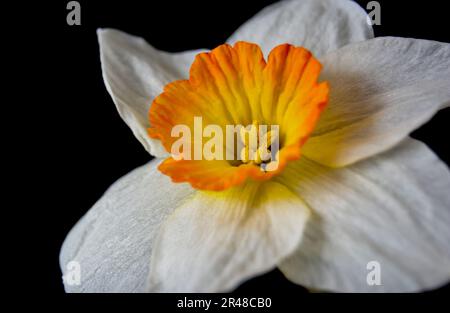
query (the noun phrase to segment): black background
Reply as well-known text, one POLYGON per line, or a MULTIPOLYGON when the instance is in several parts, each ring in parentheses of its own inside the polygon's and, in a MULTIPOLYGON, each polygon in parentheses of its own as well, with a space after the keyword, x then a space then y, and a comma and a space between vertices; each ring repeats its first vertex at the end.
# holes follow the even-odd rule
MULTIPOLYGON (((180 51, 199 48, 212 48, 223 43, 236 28, 272 1, 92 1, 80 0, 82 26, 67 26, 66 21, 66 0, 35 3, 27 9, 31 15, 37 15, 39 22, 28 23, 24 29, 17 29, 27 41, 25 54, 34 66, 32 71, 21 72, 21 92, 17 95, 21 103, 26 103, 21 113, 31 119, 19 127, 27 134, 18 144, 24 146, 28 151, 22 161, 24 173, 19 179, 20 187, 28 192, 16 199, 20 207, 30 200, 34 204, 25 214, 34 223, 27 237, 33 239, 18 248, 23 254, 37 258, 38 267, 33 283, 20 281, 22 287, 32 285, 35 292, 63 293, 58 260, 59 249, 68 231, 113 182, 136 167, 147 162, 150 157, 120 118, 104 86, 101 74, 96 29, 100 27, 113 27, 144 38, 156 48, 169 51, 180 51)), ((440 1, 409 2, 397 1, 379 1, 381 5, 381 26, 374 26, 375 36, 410 37, 450 42, 447 22, 448 16, 440 1)), ((447 109, 438 113, 432 120, 412 135, 426 143, 449 165, 448 139, 450 114, 447 109)), ((306 290, 288 282, 277 270, 250 281, 238 288, 238 292, 281 292, 285 294, 297 294, 306 290)), ((449 285, 437 292, 449 292, 449 285)), ((364 7, 368 1, 356 1, 364 7)), ((26 231, 18 228, 14 234, 26 231)))

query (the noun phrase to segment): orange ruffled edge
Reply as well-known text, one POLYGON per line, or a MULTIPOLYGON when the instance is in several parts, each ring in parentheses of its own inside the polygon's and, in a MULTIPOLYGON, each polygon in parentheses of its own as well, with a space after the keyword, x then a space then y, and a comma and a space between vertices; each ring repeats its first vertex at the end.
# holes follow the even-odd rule
POLYGON ((191 67, 189 80, 177 80, 165 86, 163 93, 154 99, 149 112, 149 117, 151 126, 148 130, 150 137, 161 140, 164 147, 170 153, 172 144, 179 138, 170 137, 172 126, 183 124, 192 127, 193 116, 202 116, 204 123, 227 125, 250 125, 252 120, 261 120, 267 124, 280 126, 280 136, 284 145, 280 145, 278 169, 268 172, 261 171, 260 167, 248 163, 233 167, 227 160, 176 160, 170 157, 163 161, 157 168, 174 182, 189 182, 195 189, 220 191, 241 184, 248 178, 259 181, 267 180, 281 172, 289 161, 298 160, 301 155, 301 148, 307 140, 328 101, 329 88, 327 82, 317 83, 322 66, 307 49, 286 44, 275 47, 270 53, 267 64, 258 45, 245 42, 237 42, 233 47, 225 43, 209 52, 197 55, 191 67))

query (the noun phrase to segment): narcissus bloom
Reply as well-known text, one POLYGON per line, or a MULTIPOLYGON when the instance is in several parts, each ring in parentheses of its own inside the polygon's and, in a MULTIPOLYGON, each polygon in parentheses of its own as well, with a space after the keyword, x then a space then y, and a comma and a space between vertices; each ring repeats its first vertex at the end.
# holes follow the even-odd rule
MULTIPOLYGON (((70 261, 80 262, 81 285, 65 285, 69 292, 229 291, 246 279, 278 267, 289 280, 309 288, 331 291, 418 291, 438 287, 450 280, 450 171, 423 143, 410 138, 409 134, 450 103, 450 45, 434 41, 386 37, 374 38, 363 8, 348 0, 290 0, 269 6, 238 29, 225 44, 212 50, 169 53, 156 50, 142 39, 112 29, 98 30, 103 74, 106 86, 121 116, 148 152, 156 158, 117 181, 71 231, 62 248, 60 262, 64 273, 70 261), (242 136, 245 148, 240 161, 176 159, 169 154, 175 139, 170 132, 174 126, 182 124, 192 128, 195 117, 202 117, 203 123, 219 125, 279 125, 278 167, 272 171, 262 171, 258 147, 252 145, 242 136), (380 266, 381 285, 367 283, 368 265, 374 261, 380 266), (247 157, 252 153, 258 157, 253 162, 247 157)), ((258 137, 258 141, 273 141, 274 133, 258 137)))

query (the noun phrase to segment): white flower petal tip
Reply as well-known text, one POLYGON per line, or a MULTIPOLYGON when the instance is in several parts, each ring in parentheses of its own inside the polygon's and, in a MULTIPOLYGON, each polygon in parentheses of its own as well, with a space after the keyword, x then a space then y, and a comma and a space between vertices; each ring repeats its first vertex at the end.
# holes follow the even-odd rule
POLYGON ((60 264, 63 274, 67 275, 65 282, 65 292, 144 292, 145 279, 148 275, 149 262, 154 239, 161 223, 183 200, 189 196, 195 191, 185 184, 172 184, 169 179, 156 170, 157 160, 153 161, 131 172, 113 184, 87 214, 79 221, 66 238, 60 253, 60 264), (78 267, 80 271, 77 282, 74 271, 78 267), (77 267, 71 267, 77 263, 77 267))
POLYGON ((287 169, 280 179, 284 184, 290 184, 314 212, 305 230, 303 240, 297 251, 279 265, 286 277, 294 282, 312 289, 342 292, 415 292, 437 288, 450 281, 450 173, 448 167, 435 156, 424 144, 412 139, 407 139, 397 147, 377 156, 342 169, 331 169, 304 159, 287 169))
POLYGON ((367 22, 367 14, 359 5, 352 1, 344 0, 286 0, 271 5, 265 8, 240 27, 227 41, 231 43, 241 40, 258 43, 262 48, 266 56, 272 48, 280 44, 287 43, 304 47, 313 52, 316 57, 321 57, 330 52, 350 43, 362 41, 373 38, 373 29, 367 22))
POLYGON ((323 113, 315 130, 304 148, 304 155, 322 164, 333 167, 342 167, 384 151, 396 145, 414 130, 426 122, 440 109, 450 104, 450 44, 426 40, 386 37, 381 37, 366 41, 349 45, 327 55, 323 60, 324 69, 321 76, 330 83, 330 100, 327 108, 323 113))
POLYGON ((180 53, 170 53, 159 51, 148 44, 144 39, 126 34, 120 31, 111 29, 97 29, 103 76, 106 87, 113 100, 120 115, 130 128, 135 136, 149 153, 157 157, 162 157, 168 155, 159 141, 149 137, 147 131, 149 126, 148 111, 154 98, 162 92, 164 85, 174 80, 188 78, 189 67, 198 51, 188 51, 180 53))
POLYGON ((275 268, 278 262, 291 253, 300 242, 305 224, 309 216, 309 210, 299 198, 282 185, 274 182, 267 182, 263 184, 251 183, 219 193, 215 192, 200 193, 177 209, 168 219, 162 227, 153 252, 149 279, 147 287, 149 291, 192 292, 214 292, 231 290, 244 280, 275 268))

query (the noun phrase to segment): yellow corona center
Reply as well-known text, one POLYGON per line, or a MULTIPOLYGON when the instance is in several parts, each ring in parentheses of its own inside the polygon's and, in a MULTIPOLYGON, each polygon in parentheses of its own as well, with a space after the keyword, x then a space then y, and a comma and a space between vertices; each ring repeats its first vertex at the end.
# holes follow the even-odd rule
POLYGON ((250 129, 241 129, 238 137, 244 147, 235 154, 240 160, 217 159, 213 160, 176 159, 169 157, 160 164, 159 170, 172 178, 173 182, 189 182, 194 188, 206 190, 223 190, 241 183, 248 179, 257 180, 266 180, 280 173, 288 162, 300 158, 302 147, 307 140, 328 100, 329 89, 326 82, 318 83, 321 65, 307 49, 286 44, 275 47, 270 53, 266 62, 259 46, 248 42, 239 42, 232 46, 224 44, 207 53, 199 53, 191 66, 189 79, 176 81, 166 85, 163 92, 153 101, 149 113, 150 124, 149 135, 161 141, 165 149, 170 153, 176 139, 171 132, 176 125, 186 125, 194 132, 194 117, 201 117, 205 125, 218 125, 225 131, 226 125, 250 125, 250 129), (267 158, 274 140, 278 140, 277 167, 269 171, 261 170, 261 165, 271 165, 267 158), (258 130, 260 125, 276 125, 279 130, 276 134, 271 129, 262 135, 258 130))
POLYGON ((273 142, 277 139, 275 135, 273 130, 270 130, 264 134, 260 134, 259 129, 259 122, 254 120, 249 131, 244 128, 240 128, 240 139, 244 147, 241 151, 241 155, 240 156, 243 163, 249 163, 259 165, 264 162, 268 161, 269 150, 273 142))

